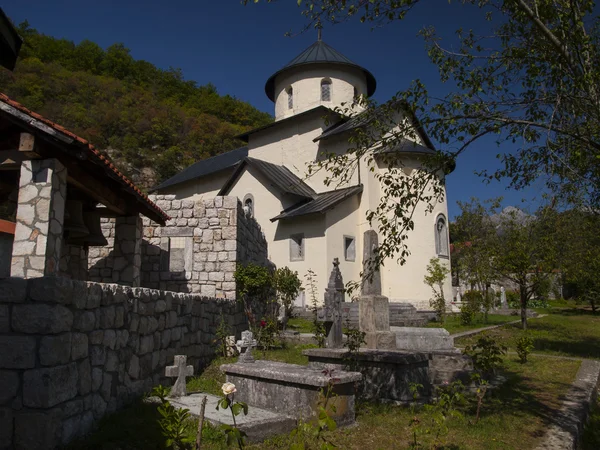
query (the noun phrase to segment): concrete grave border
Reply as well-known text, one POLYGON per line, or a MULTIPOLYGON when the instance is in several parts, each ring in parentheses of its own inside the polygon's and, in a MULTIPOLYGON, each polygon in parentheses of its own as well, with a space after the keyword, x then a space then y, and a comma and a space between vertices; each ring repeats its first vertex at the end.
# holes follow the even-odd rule
POLYGON ((535 448, 539 450, 567 450, 579 448, 583 430, 594 402, 597 397, 600 383, 600 361, 590 360, 583 360, 577 373, 575 381, 567 393, 561 408, 554 422, 548 429, 541 445, 535 448))

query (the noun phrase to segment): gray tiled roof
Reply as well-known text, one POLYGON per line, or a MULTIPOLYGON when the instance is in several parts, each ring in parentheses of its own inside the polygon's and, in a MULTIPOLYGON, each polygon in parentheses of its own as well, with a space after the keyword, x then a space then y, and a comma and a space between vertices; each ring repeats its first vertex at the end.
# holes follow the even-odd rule
POLYGON ((376 81, 374 76, 369 71, 355 63, 330 46, 326 44, 322 41, 318 40, 269 78, 265 86, 265 91, 270 100, 274 101, 274 90, 275 78, 283 72, 291 68, 311 64, 323 64, 323 63, 344 65, 356 68, 362 71, 366 77, 367 85, 367 96, 372 96, 376 89, 376 81))
POLYGON ((271 183, 281 191, 285 193, 289 193, 312 199, 317 195, 315 191, 286 167, 266 162, 258 159, 247 157, 243 161, 234 172, 218 193, 218 195, 227 195, 230 189, 241 174, 246 165, 253 167, 266 177, 271 183))
POLYGON ((151 190, 152 191, 159 191, 162 189, 173 186, 220 171, 225 169, 232 168, 245 158, 248 154, 248 147, 243 147, 203 160, 199 161, 188 167, 151 190))
POLYGON ((404 107, 395 102, 391 104, 383 104, 378 106, 374 109, 368 109, 348 119, 343 119, 327 128, 324 132, 313 140, 315 142, 324 139, 363 127, 375 120, 389 120, 390 108, 394 111, 398 108, 402 109, 412 123, 412 125, 429 149, 434 150, 433 144, 417 118, 407 106, 404 107))
POLYGON ((322 213, 332 208, 344 200, 360 193, 364 190, 362 185, 357 185, 349 188, 339 189, 318 194, 314 199, 300 203, 295 205, 271 219, 272 222, 282 219, 290 218, 313 213, 322 213))

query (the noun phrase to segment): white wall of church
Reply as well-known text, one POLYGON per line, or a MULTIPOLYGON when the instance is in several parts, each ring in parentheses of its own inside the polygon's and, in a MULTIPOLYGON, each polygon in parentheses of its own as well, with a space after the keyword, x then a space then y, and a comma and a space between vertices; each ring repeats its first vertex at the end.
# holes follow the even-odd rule
MULTIPOLYGON (((326 213, 327 236, 326 249, 327 269, 326 273, 327 278, 331 272, 333 259, 338 258, 340 262, 339 266, 344 283, 351 281, 359 282, 362 265, 362 248, 360 228, 361 217, 359 196, 355 196, 344 201, 326 213), (354 238, 355 246, 355 254, 354 261, 345 260, 345 248, 344 241, 345 237, 350 237, 354 238)), ((345 299, 350 302, 350 297, 345 299)))
POLYGON ((324 169, 307 177, 309 164, 317 161, 319 153, 344 153, 348 147, 347 137, 332 138, 325 141, 313 142, 322 132, 325 127, 322 113, 316 112, 312 115, 301 117, 289 123, 284 123, 274 128, 252 135, 248 144, 249 156, 276 164, 285 166, 310 186, 317 192, 322 192, 358 184, 358 173, 355 173, 347 184, 326 186, 324 181, 328 174, 324 169))
POLYGON ((319 105, 323 105, 332 109, 346 103, 345 107, 350 107, 353 102, 355 87, 360 95, 366 95, 367 89, 365 76, 361 70, 355 68, 336 65, 321 64, 311 67, 305 67, 301 66, 287 71, 276 78, 275 83, 275 121, 279 120, 313 108, 319 105), (331 101, 321 101, 321 82, 324 78, 331 81, 331 101), (293 104, 290 110, 288 101, 290 87, 293 93, 293 104))
POLYGON ((194 200, 214 198, 231 174, 233 170, 226 170, 223 171, 195 179, 189 182, 176 185, 170 188, 161 189, 160 194, 175 194, 177 199, 190 199, 194 200))
MULTIPOLYGON (((424 278, 427 273, 426 269, 431 258, 438 257, 442 263, 450 269, 450 261, 448 257, 438 256, 436 252, 435 241, 435 222, 439 214, 443 214, 448 225, 447 201, 445 195, 443 200, 435 204, 432 212, 427 212, 425 202, 418 204, 413 215, 414 229, 406 232, 407 236, 409 254, 404 265, 399 265, 394 257, 386 260, 381 271, 383 292, 393 302, 410 302, 419 309, 430 309, 429 300, 432 294, 431 288, 424 283, 424 278)), ((406 158, 404 162, 406 168, 411 167, 412 171, 407 170, 411 176, 417 175, 420 165, 417 159, 406 158)), ((451 277, 448 275, 444 288, 444 292, 447 302, 451 301, 452 295, 451 277)), ((378 170, 383 172, 389 169, 380 166, 378 170)))

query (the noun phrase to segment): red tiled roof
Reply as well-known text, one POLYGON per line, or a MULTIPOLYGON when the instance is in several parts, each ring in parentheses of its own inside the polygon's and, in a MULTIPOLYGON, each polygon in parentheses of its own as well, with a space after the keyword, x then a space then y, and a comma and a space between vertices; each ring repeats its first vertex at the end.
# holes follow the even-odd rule
POLYGON ((123 174, 117 168, 110 159, 105 156, 99 151, 88 141, 63 127, 32 111, 21 104, 13 100, 5 94, 0 92, 0 101, 1 101, 15 108, 33 118, 42 122, 46 125, 63 134, 68 136, 81 144, 99 161, 99 165, 103 167, 105 171, 116 174, 120 182, 126 186, 132 193, 143 201, 149 207, 154 210, 166 221, 171 218, 153 202, 130 180, 123 174))

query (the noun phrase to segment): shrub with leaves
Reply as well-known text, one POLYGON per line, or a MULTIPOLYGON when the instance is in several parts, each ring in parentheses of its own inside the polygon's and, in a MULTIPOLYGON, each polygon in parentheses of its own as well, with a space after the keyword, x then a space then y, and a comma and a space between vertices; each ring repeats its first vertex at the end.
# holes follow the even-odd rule
POLYGON ((325 324, 318 319, 318 309, 319 307, 317 298, 316 279, 316 273, 310 268, 305 276, 308 283, 308 290, 311 300, 311 309, 313 316, 313 328, 318 347, 325 347, 326 335, 325 324))
POLYGON ((166 440, 167 447, 177 450, 189 449, 195 441, 195 436, 188 434, 186 422, 190 419, 189 409, 177 409, 167 401, 159 406, 157 410, 161 417, 158 422, 162 433, 166 440))
POLYGON ((475 370, 479 372, 484 379, 494 375, 498 369, 503 365, 503 358, 507 351, 507 347, 503 345, 498 345, 490 336, 481 336, 473 346, 467 346, 464 350, 464 354, 468 355, 472 358, 475 370))
POLYGON ((221 312, 220 320, 215 333, 216 338, 213 342, 217 344, 217 349, 216 353, 224 357, 228 356, 228 348, 227 339, 229 335, 229 327, 224 318, 223 314, 221 312))
POLYGON ((290 446, 290 450, 304 450, 311 447, 306 445, 311 442, 316 443, 321 450, 332 450, 337 447, 324 436, 324 432, 329 431, 333 431, 338 427, 330 414, 336 412, 335 401, 337 395, 333 391, 334 386, 337 379, 333 377, 334 369, 326 369, 321 372, 329 378, 327 386, 319 391, 319 399, 317 403, 317 416, 316 420, 307 422, 302 420, 299 421, 299 425, 290 434, 293 441, 290 446))
POLYGON ((268 268, 250 263, 245 265, 238 265, 234 274, 238 295, 238 301, 242 302, 251 329, 255 332, 256 326, 256 316, 260 317, 272 305, 273 301, 272 293, 273 279, 272 274, 268 268), (257 309, 264 309, 265 311, 257 311, 257 309))
POLYGON ((348 355, 346 359, 346 364, 349 370, 356 370, 358 365, 358 353, 362 345, 366 343, 365 337, 366 333, 357 328, 350 326, 349 315, 346 318, 346 322, 344 332, 347 338, 343 345, 348 349, 348 355))
POLYGON ((294 302, 299 293, 302 289, 302 283, 296 271, 293 271, 287 267, 283 267, 276 270, 273 277, 273 284, 277 293, 278 299, 284 312, 283 317, 282 326, 285 331, 288 319, 292 317, 292 314, 294 302))
POLYGON ((534 344, 533 339, 526 334, 518 338, 516 342, 516 350, 521 363, 526 363, 528 356, 534 348, 534 344))
POLYGON ((432 258, 427 267, 427 274, 424 278, 424 282, 431 287, 433 294, 432 298, 430 300, 430 304, 437 314, 439 319, 442 324, 445 320, 446 312, 446 304, 444 294, 444 284, 450 271, 446 265, 442 264, 438 258, 432 258))

